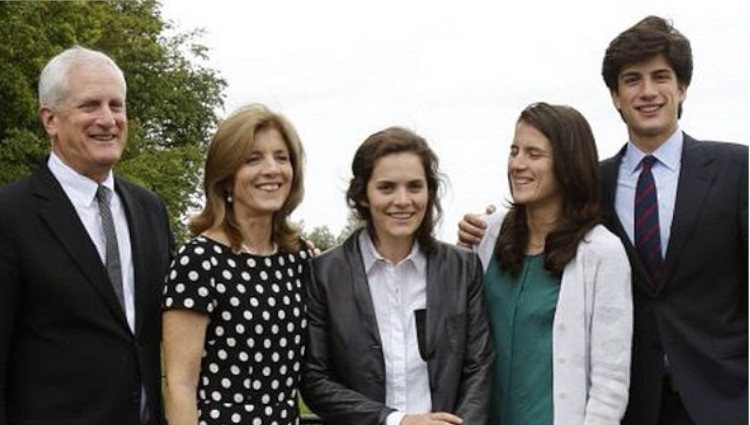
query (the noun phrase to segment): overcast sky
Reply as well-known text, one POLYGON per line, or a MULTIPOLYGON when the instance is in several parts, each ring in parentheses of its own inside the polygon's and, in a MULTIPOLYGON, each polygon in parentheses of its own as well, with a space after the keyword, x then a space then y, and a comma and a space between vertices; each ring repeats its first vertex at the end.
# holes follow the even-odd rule
POLYGON ((343 227, 348 211, 344 201, 352 155, 369 134, 395 124, 406 127, 425 137, 440 158, 441 169, 449 181, 443 197, 444 215, 440 237, 454 243, 457 222, 464 212, 482 210, 487 203, 500 203, 507 198, 506 159, 516 119, 524 106, 536 101, 568 104, 580 110, 592 124, 601 159, 612 155, 627 141, 627 134, 600 75, 602 56, 610 40, 649 13, 668 18, 692 41, 695 71, 679 126, 695 138, 748 143, 750 131, 749 97, 750 17, 739 1, 548 1, 481 2, 472 0, 448 2, 399 0, 357 1, 245 1, 165 0, 162 11, 165 18, 184 31, 201 26, 206 32, 200 41, 210 48, 208 66, 217 70, 228 83, 224 116, 245 103, 260 102, 286 115, 298 129, 307 153, 306 196, 292 218, 305 221, 306 230, 325 224, 336 234, 343 227))

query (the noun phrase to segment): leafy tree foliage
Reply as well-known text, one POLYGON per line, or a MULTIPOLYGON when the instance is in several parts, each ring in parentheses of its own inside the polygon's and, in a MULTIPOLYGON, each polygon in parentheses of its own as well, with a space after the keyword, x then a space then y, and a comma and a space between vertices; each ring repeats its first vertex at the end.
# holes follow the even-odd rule
POLYGON ((343 243, 346 239, 358 229, 365 224, 359 219, 354 211, 350 210, 347 217, 347 220, 344 227, 339 234, 336 239, 335 243, 339 244, 343 243))
POLYGON ((336 245, 336 238, 331 231, 326 225, 322 225, 314 228, 308 233, 303 236, 303 238, 314 243, 315 247, 316 247, 322 251, 326 251, 336 245))
POLYGON ((76 44, 103 51, 112 57, 123 70, 128 84, 127 107, 129 122, 129 138, 127 148, 117 168, 118 173, 159 193, 165 199, 177 237, 183 236, 185 227, 182 216, 197 203, 195 194, 200 178, 205 149, 217 121, 216 110, 223 106, 223 90, 226 84, 216 71, 202 65, 207 58, 207 48, 196 41, 202 33, 198 30, 185 33, 175 33, 170 24, 162 18, 158 2, 151 0, 84 2, 0 2, 0 129, 0 185, 24 176, 37 167, 49 151, 49 142, 37 117, 37 89, 39 73, 49 59, 66 48, 76 44))
POLYGON ((338 235, 334 236, 332 232, 327 225, 319 226, 315 227, 309 232, 305 230, 304 220, 297 224, 301 231, 301 235, 303 239, 313 242, 316 248, 325 251, 342 243, 356 230, 363 225, 352 210, 347 217, 346 223, 344 227, 338 235))

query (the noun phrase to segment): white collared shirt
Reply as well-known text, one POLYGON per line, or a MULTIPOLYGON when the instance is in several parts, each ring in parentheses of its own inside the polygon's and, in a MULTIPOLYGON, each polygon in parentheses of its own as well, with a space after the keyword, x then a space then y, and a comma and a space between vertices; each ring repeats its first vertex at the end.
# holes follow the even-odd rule
MULTIPOLYGON (((657 198, 659 214, 660 237, 662 258, 665 258, 669 240, 675 205, 677 188, 681 164, 681 157, 684 140, 684 134, 678 129, 660 146, 652 154, 656 159, 652 168, 652 172, 657 190, 657 198)), ((634 243, 634 225, 635 197, 636 188, 641 169, 641 161, 647 154, 638 149, 631 140, 627 146, 619 168, 615 200, 615 207, 617 214, 630 241, 634 243)))
POLYGON ((427 364, 419 354, 415 310, 426 308, 426 258, 419 248, 419 244, 415 242, 409 255, 398 263, 394 264, 382 256, 375 247, 367 231, 363 230, 359 236, 359 242, 375 312, 384 355, 386 379, 385 385, 386 405, 397 410, 387 417, 387 425, 399 424, 406 413, 427 413, 432 411, 432 403, 427 364))
MULTIPOLYGON (((66 164, 52 151, 47 163, 50 170, 75 208, 78 216, 95 246, 103 263, 106 259, 106 241, 96 198, 97 183, 90 179, 78 173, 66 164)), ((130 238, 127 220, 122 202, 114 187, 115 182, 111 171, 102 184, 113 192, 110 206, 116 230, 123 277, 122 281, 126 316, 131 331, 135 330, 134 270, 132 258, 130 238)))

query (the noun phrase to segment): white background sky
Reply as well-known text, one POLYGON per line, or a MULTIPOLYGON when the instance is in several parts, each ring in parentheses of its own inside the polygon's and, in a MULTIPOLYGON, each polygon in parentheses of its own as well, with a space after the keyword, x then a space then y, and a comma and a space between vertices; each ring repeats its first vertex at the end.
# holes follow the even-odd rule
POLYGON ((695 71, 679 126, 694 137, 748 144, 750 131, 749 63, 750 55, 750 15, 740 1, 631 0, 615 1, 457 1, 451 2, 396 0, 360 1, 288 1, 163 0, 162 16, 183 31, 202 26, 207 33, 199 40, 210 48, 208 66, 218 71, 227 82, 225 110, 219 113, 224 116, 243 104, 259 101, 289 117, 299 132, 307 153, 306 198, 292 218, 303 219, 307 230, 326 224, 336 235, 344 225, 348 210, 344 201, 353 153, 369 134, 395 124, 406 127, 426 138, 437 155, 448 182, 442 199, 444 215, 439 237, 454 243, 457 223, 466 211, 480 211, 490 202, 498 204, 507 197, 506 158, 516 119, 524 106, 536 101, 569 104, 583 113, 592 125, 601 158, 612 156, 627 140, 627 134, 600 75, 602 58, 607 45, 616 35, 650 13, 667 18, 692 41, 695 71))

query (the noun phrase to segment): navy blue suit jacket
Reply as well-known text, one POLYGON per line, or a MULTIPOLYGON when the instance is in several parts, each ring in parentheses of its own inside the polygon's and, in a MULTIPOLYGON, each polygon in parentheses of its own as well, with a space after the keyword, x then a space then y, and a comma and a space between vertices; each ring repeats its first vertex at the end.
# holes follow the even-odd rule
POLYGON ((671 375, 685 407, 696 424, 747 425, 748 418, 748 146, 695 140, 685 134, 671 233, 665 259, 666 274, 662 282, 653 285, 615 213, 614 204, 618 172, 624 150, 601 164, 603 200, 608 212, 608 227, 621 238, 629 257, 633 272, 634 326, 631 383, 629 404, 623 424, 649 425, 657 423, 665 371, 664 353, 667 357, 671 375))

